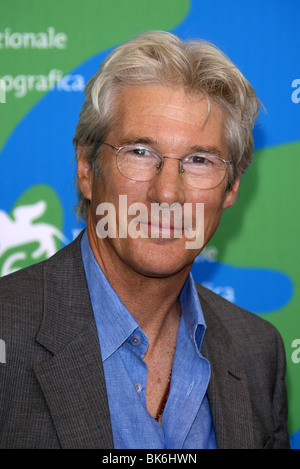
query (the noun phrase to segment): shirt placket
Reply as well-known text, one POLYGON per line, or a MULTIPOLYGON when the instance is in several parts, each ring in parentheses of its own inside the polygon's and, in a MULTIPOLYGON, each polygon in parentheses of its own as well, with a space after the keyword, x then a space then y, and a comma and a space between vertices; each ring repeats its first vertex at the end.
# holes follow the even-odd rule
POLYGON ((143 359, 148 347, 148 341, 146 336, 140 328, 137 328, 129 337, 127 341, 123 345, 120 350, 120 353, 127 372, 130 377, 136 391, 145 409, 147 408, 146 403, 146 393, 145 395, 147 379, 147 366, 143 359))

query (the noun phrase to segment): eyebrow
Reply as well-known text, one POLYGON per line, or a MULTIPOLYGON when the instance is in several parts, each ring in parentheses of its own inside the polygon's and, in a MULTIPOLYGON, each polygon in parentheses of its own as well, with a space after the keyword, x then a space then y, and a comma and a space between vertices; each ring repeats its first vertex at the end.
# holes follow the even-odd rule
MULTIPOLYGON (((140 136, 133 136, 135 137, 125 138, 120 142, 121 146, 128 145, 139 144, 153 146, 159 146, 159 143, 155 140, 152 139, 148 137, 140 136)), ((198 153, 205 153, 212 154, 217 156, 222 157, 222 153, 219 148, 215 146, 205 145, 195 145, 189 148, 191 149, 187 152, 187 154, 198 153)))
POLYGON ((222 153, 217 146, 205 146, 199 145, 201 146, 196 145, 196 146, 191 147, 192 152, 199 153, 207 153, 211 154, 222 157, 222 153))
POLYGON ((136 137, 126 138, 122 139, 120 143, 121 143, 121 145, 143 144, 146 145, 158 145, 158 142, 150 138, 146 137, 138 136, 134 136, 136 137))

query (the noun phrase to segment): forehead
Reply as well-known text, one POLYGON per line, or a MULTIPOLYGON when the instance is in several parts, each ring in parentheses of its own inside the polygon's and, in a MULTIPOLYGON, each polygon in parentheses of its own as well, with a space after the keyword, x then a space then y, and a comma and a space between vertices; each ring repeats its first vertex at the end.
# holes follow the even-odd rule
POLYGON ((170 146, 182 145, 193 146, 203 144, 218 146, 224 151, 225 140, 224 135, 224 121, 222 109, 215 102, 210 102, 201 94, 189 94, 182 88, 169 87, 157 85, 129 86, 121 90, 117 97, 117 116, 116 123, 109 135, 114 139, 113 144, 122 145, 130 142, 137 138, 144 137, 160 144, 166 143, 170 146))

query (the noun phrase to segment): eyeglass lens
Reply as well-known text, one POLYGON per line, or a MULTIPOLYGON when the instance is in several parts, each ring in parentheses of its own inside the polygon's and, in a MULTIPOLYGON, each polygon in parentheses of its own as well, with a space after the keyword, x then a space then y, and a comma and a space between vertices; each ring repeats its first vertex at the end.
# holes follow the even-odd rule
MULTIPOLYGON (((216 187, 224 180, 226 173, 227 167, 224 161, 219 157, 205 153, 197 153, 188 156, 182 159, 180 166, 183 179, 186 184, 192 187, 200 189, 208 189, 216 187)), ((117 152, 117 167, 122 175, 129 179, 139 181, 147 181, 152 179, 156 176, 163 165, 164 158, 159 155, 155 150, 147 147, 136 145, 121 147, 117 152)))

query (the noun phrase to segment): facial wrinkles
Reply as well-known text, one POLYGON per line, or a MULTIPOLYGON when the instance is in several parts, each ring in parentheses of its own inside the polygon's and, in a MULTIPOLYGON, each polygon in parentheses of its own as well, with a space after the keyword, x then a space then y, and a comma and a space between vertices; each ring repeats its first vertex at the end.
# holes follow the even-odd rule
POLYGON ((166 126, 176 127, 176 135, 178 135, 178 132, 182 134, 191 127, 196 131, 199 126, 194 123, 199 121, 200 116, 195 112, 176 106, 169 104, 164 104, 154 108, 150 108, 147 116, 153 126, 157 128, 163 128, 162 125, 166 126))
MULTIPOLYGON (((153 123, 148 121, 148 125, 140 126, 138 134, 134 133, 129 130, 125 135, 119 138, 119 146, 131 144, 140 144, 150 147, 154 149, 163 156, 172 156, 176 158, 181 158, 196 151, 200 151, 207 147, 202 145, 194 145, 188 137, 187 139, 187 132, 180 119, 180 127, 178 127, 177 120, 172 118, 165 118, 160 116, 153 119, 153 123), (172 132, 172 127, 175 123, 176 128, 176 132, 172 132)), ((192 129, 189 125, 189 135, 197 135, 198 128, 194 125, 192 129)), ((220 151, 216 149, 216 153, 220 154, 220 151)))
MULTIPOLYGON (((190 101, 188 96, 173 90, 150 87, 137 87, 131 92, 120 95, 117 123, 111 130, 106 140, 110 144, 120 146, 132 143, 142 143, 153 148, 163 156, 171 156, 175 158, 181 158, 195 151, 195 148, 218 148, 222 156, 226 157, 226 144, 224 144, 223 119, 219 108, 213 104, 207 120, 207 102, 195 99, 190 101)), ((146 182, 138 182, 127 179, 118 172, 115 160, 115 150, 106 147, 103 151, 103 155, 107 169, 104 182, 102 176, 95 182, 93 207, 102 202, 110 202, 115 205, 117 216, 117 234, 119 229, 119 194, 126 194, 128 206, 136 202, 141 203, 148 209, 148 221, 143 228, 149 236, 151 226, 150 209, 151 203, 176 202, 182 207, 185 202, 193 204, 200 202, 205 204, 205 240, 210 239, 215 230, 221 214, 225 188, 221 186, 211 191, 194 190, 180 181, 178 172, 179 162, 171 159, 166 159, 163 169, 154 180, 146 182), (175 197, 176 190, 180 196, 175 197)), ((168 229, 167 222, 161 222, 160 226, 153 226, 159 234, 160 238, 133 239, 129 236, 125 238, 107 239, 97 243, 101 257, 106 257, 107 267, 112 257, 117 265, 119 261, 136 269, 157 275, 168 272, 175 272, 180 268, 191 264, 193 253, 186 249, 184 231, 176 240, 162 239, 161 229, 168 229)), ((173 230, 178 230, 174 214, 170 212, 170 225, 173 230)), ((128 225, 135 216, 127 214, 128 225)), ((171 239, 176 235, 172 230, 171 239)), ((181 229, 185 226, 182 222, 181 229)))
MULTIPOLYGON (((181 126, 191 126, 195 127, 195 131, 201 129, 199 125, 199 120, 202 120, 201 126, 207 122, 207 105, 202 109, 203 116, 199 116, 199 103, 204 102, 204 98, 198 97, 193 101, 195 104, 195 109, 186 107, 186 103, 190 101, 189 96, 184 96, 180 98, 180 104, 173 104, 173 89, 167 97, 164 92, 160 101, 153 104, 151 99, 151 95, 145 99, 138 101, 135 95, 132 97, 129 89, 126 93, 120 96, 119 115, 119 123, 128 123, 128 115, 129 117, 130 125, 134 127, 136 122, 139 126, 143 125, 143 120, 155 128, 161 127, 163 121, 165 126, 176 126, 176 134, 181 126), (123 114, 126 110, 126 115, 123 114), (179 129, 177 124, 180 124, 179 129)), ((118 130, 122 132, 120 128, 118 130)))
MULTIPOLYGON (((206 106, 202 109, 200 114, 198 109, 192 110, 173 105, 169 103, 165 103, 155 107, 151 107, 151 111, 144 114, 148 121, 148 125, 144 127, 148 130, 151 129, 162 143, 166 140, 168 143, 168 151, 176 151, 176 148, 183 148, 186 144, 186 148, 182 156, 190 152, 194 152, 196 147, 203 148, 207 146, 204 141, 212 137, 212 133, 206 127, 212 118, 215 122, 218 121, 221 127, 223 124, 223 120, 218 108, 213 108, 209 114, 207 114, 206 106)), ((226 145, 222 138, 218 143, 218 148, 212 152, 221 156, 226 157, 225 153, 226 145)))
POLYGON ((154 117, 158 116, 164 118, 169 118, 176 121, 183 122, 190 124, 194 122, 198 115, 197 113, 179 106, 176 106, 169 103, 163 103, 154 107, 149 109, 149 114, 155 116, 154 117))

